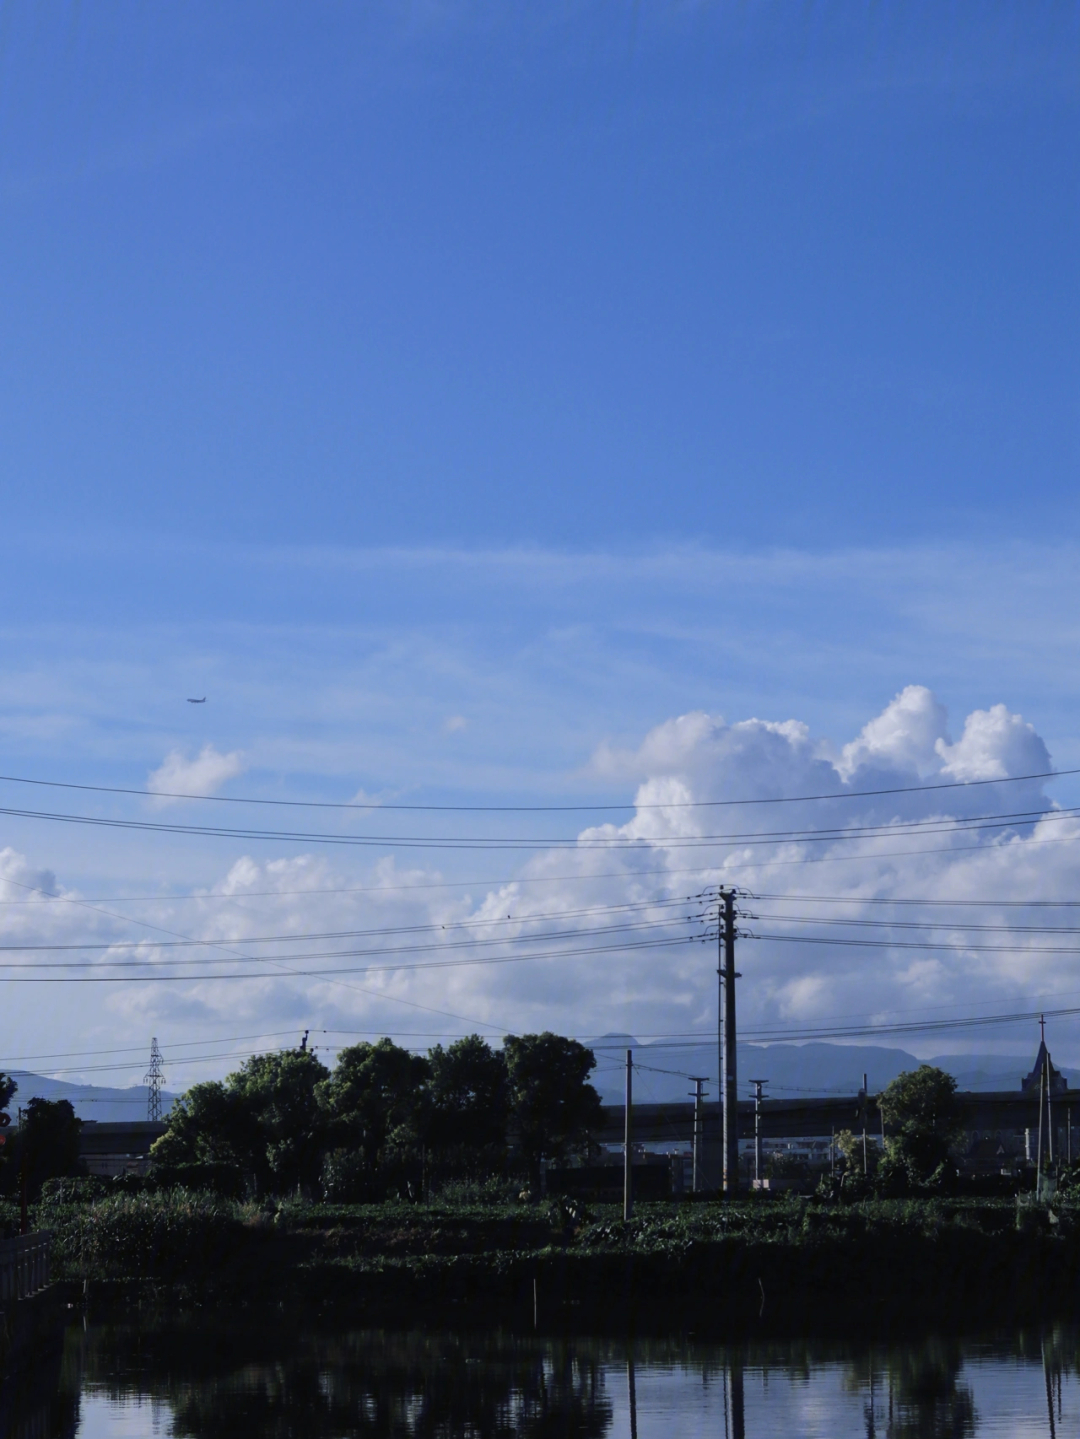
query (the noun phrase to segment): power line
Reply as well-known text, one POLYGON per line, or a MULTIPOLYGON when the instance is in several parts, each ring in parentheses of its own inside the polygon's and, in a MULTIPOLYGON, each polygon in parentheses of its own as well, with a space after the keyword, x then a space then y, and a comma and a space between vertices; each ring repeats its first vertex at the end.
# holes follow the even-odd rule
POLYGON ((771 914, 755 914, 754 918, 790 924, 868 928, 891 931, 902 930, 936 931, 946 929, 954 931, 1028 934, 1080 934, 1080 926, 1058 925, 1033 926, 1008 924, 993 925, 945 920, 923 921, 866 919, 831 916, 814 916, 771 914))
POLYGON ((797 803, 974 788, 995 785, 1061 778, 1080 773, 1079 768, 989 779, 935 782, 931 784, 892 787, 869 790, 845 790, 806 795, 676 802, 660 804, 638 804, 634 802, 596 803, 573 805, 459 805, 348 801, 343 802, 185 793, 127 787, 93 785, 6 775, 0 775, 0 782, 161 800, 168 799, 292 808, 308 808, 368 812, 372 810, 461 813, 581 813, 662 809, 709 808, 797 803))
POLYGON ((811 944, 838 947, 902 949, 911 949, 924 951, 971 952, 989 952, 1030 955, 1049 954, 1080 955, 1080 948, 1063 946, 1044 946, 990 945, 979 943, 934 942, 907 940, 886 940, 819 936, 746 933, 743 938, 795 944, 811 944))
POLYGON ((1080 900, 1040 900, 896 898, 873 896, 839 895, 828 896, 791 893, 787 894, 760 893, 755 892, 747 896, 752 899, 779 902, 809 902, 954 908, 959 907, 1024 908, 1080 908, 1080 900))
MULTIPOLYGON (((325 979, 340 975, 346 975, 471 967, 480 967, 632 951, 699 942, 695 934, 680 940, 669 938, 552 951, 535 954, 515 954, 467 959, 420 961, 394 965, 364 965, 341 969, 319 970, 285 970, 294 977, 325 979)), ((3 965, 5 983, 129 983, 247 980, 279 977, 266 971, 224 974, 210 973, 204 970, 185 974, 163 974, 141 972, 137 974, 47 976, 25 975, 20 971, 53 968, 101 968, 103 964, 73 961, 20 965, 3 965)), ((239 956, 253 963, 278 963, 261 956, 239 956)), ((132 960, 130 964, 143 970, 155 961, 132 960)), ((195 961, 173 960, 170 964, 190 964, 195 961)), ((309 957, 297 956, 293 962, 300 962, 309 957)))
MULTIPOLYGON (((592 938, 616 934, 633 934, 695 922, 695 916, 679 915, 625 923, 483 938, 451 939, 441 942, 358 947, 325 951, 311 951, 283 956, 291 961, 420 953, 442 953, 464 949, 470 950, 521 943, 545 943, 577 938, 592 938)), ((120 964, 140 965, 165 962, 189 965, 196 962, 195 958, 177 956, 162 960, 133 956, 122 961, 111 961, 106 955, 114 950, 141 950, 148 947, 158 950, 183 948, 220 949, 231 958, 253 963, 276 963, 279 956, 246 953, 233 949, 226 949, 216 940, 187 939, 171 941, 148 940, 132 941, 0 946, 0 953, 42 953, 102 951, 105 957, 97 960, 75 960, 51 963, 33 960, 24 963, 0 962, 0 969, 97 966, 120 964)), ((232 945, 266 943, 266 939, 233 940, 232 945)), ((404 929, 382 933, 409 935, 412 931, 404 929)), ((331 933, 326 938, 348 937, 348 932, 331 933)), ((199 962, 220 962, 200 955, 199 962)), ((280 936, 276 942, 290 940, 289 936, 280 936)), ((299 936, 306 940, 313 936, 299 936)))
MULTIPOLYGON (((780 866, 854 862, 863 859, 905 858, 936 854, 988 853, 984 845, 912 849, 896 852, 874 851, 867 855, 805 856, 790 860, 772 858, 745 864, 724 863, 684 868, 628 869, 553 875, 520 875, 425 882, 420 884, 334 887, 292 890, 244 891, 231 894, 216 892, 99 897, 61 895, 0 875, 0 884, 9 884, 39 895, 41 899, 0 899, 0 906, 38 905, 42 900, 91 908, 102 903, 236 902, 252 899, 349 894, 388 895, 451 889, 457 890, 492 886, 587 883, 606 879, 675 878, 776 868, 780 866)), ((955 907, 1034 908, 1047 907, 1078 908, 1080 901, 1057 900, 905 899, 875 896, 783 894, 753 892, 748 897, 776 901, 955 907)), ((1077 843, 1080 835, 1046 839, 1026 838, 1025 847, 1077 843)), ((111 915, 125 922, 141 923, 129 915, 111 915)))
MULTIPOLYGON (((62 1058, 97 1057, 104 1055, 144 1053, 144 1046, 130 1046, 117 1049, 82 1051, 71 1051, 43 1054, 10 1056, 4 1060, 4 1064, 39 1062, 44 1060, 62 1058)), ((447 1031, 396 1031, 381 1027, 345 1031, 308 1026, 310 1032, 317 1034, 359 1037, 373 1034, 391 1038, 409 1037, 428 1038, 447 1038, 447 1031)), ((180 1049, 276 1038, 296 1033, 298 1029, 294 1027, 286 1031, 241 1036, 217 1037, 209 1040, 179 1041, 169 1045, 170 1055, 175 1049, 180 1049)), ((170 1062, 188 1062, 182 1058, 176 1058, 170 1062)), ((119 1064, 108 1068, 122 1068, 127 1066, 119 1064)), ((194 1060, 206 1056, 188 1056, 194 1060)))
MULTIPOLYGON (((433 933, 516 924, 536 924, 546 920, 606 915, 643 909, 673 907, 694 901, 696 897, 644 901, 585 909, 546 912, 542 913, 418 925, 386 926, 371 929, 286 933, 231 938, 229 945, 309 942, 316 940, 374 937, 433 933)), ((0 952, 32 952, 78 950, 105 950, 139 948, 150 942, 161 948, 194 947, 220 947, 221 940, 186 938, 166 941, 101 941, 54 944, 0 944, 0 952)), ((495 937, 483 940, 452 941, 453 946, 460 943, 477 944, 510 942, 503 938, 495 937)), ((583 934, 606 932, 604 928, 580 930, 583 934)), ((672 923, 671 918, 646 923, 672 923)))
MULTIPOLYGON (((407 998, 349 983, 339 978, 324 976, 323 982, 338 986, 347 990, 453 1020, 480 1029, 495 1030, 504 1034, 509 1032, 506 1027, 484 1020, 477 1020, 427 1005, 407 998)), ((140 924, 145 928, 179 939, 190 938, 136 917, 123 916, 81 900, 71 902, 94 912, 128 923, 140 924)), ((305 977, 292 970, 280 961, 270 960, 276 969, 282 973, 296 977, 305 977)), ((23 889, 31 889, 35 887, 8 878, 7 882, 23 889)), ((244 957, 222 945, 217 945, 225 953, 231 953, 237 958, 244 957)), ((44 981, 45 982, 73 982, 69 980, 44 981)))
POLYGON ((661 838, 611 835, 598 839, 464 837, 446 836, 343 835, 324 832, 275 830, 186 824, 5 808, 0 813, 9 817, 128 831, 265 842, 308 843, 350 848, 436 849, 466 852, 637 850, 656 847, 678 850, 702 848, 721 843, 743 847, 795 843, 822 843, 910 834, 919 836, 1008 828, 1027 823, 1060 821, 1077 817, 1080 809, 1036 810, 972 817, 941 817, 884 824, 765 832, 736 832, 698 836, 665 836, 661 838))

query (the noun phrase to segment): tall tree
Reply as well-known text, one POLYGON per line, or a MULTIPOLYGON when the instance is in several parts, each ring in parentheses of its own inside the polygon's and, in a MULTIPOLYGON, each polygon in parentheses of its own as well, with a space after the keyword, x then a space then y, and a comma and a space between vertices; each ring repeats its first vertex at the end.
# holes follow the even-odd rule
POLYGON ((374 1043, 362 1043, 340 1051, 333 1075, 320 1086, 319 1097, 329 1120, 332 1139, 342 1146, 359 1148, 369 1168, 377 1165, 389 1143, 402 1145, 417 1141, 420 1135, 426 1098, 424 1087, 429 1071, 428 1061, 384 1038, 374 1043))
POLYGON ((259 1136, 255 1128, 252 1116, 244 1109, 239 1093, 228 1084, 217 1081, 207 1081, 195 1085, 175 1101, 166 1119, 167 1130, 151 1146, 151 1157, 155 1162, 168 1165, 220 1163, 231 1164, 246 1172, 254 1172, 258 1167, 259 1136))
POLYGON ((436 1044, 428 1053, 430 1110, 427 1128, 429 1144, 440 1150, 462 1149, 487 1150, 505 1147, 509 1104, 509 1078, 504 1054, 491 1048, 483 1038, 471 1034, 445 1047, 436 1044))
POLYGON ((951 1149, 963 1132, 956 1099, 956 1079, 936 1066, 924 1064, 915 1070, 902 1073, 881 1092, 879 1102, 889 1134, 885 1159, 882 1166, 883 1182, 894 1186, 906 1180, 914 1184, 926 1183, 940 1167, 949 1164, 951 1149))
POLYGON ((223 1162, 236 1164, 245 1174, 253 1175, 259 1187, 282 1192, 314 1182, 318 1175, 324 1143, 325 1117, 316 1094, 330 1073, 312 1052, 300 1048, 277 1053, 254 1056, 224 1081, 195 1085, 174 1107, 167 1120, 168 1130, 152 1147, 152 1158, 162 1163, 223 1162))
POLYGON ((562 1158, 586 1145, 600 1118, 600 1097, 587 1079, 595 1066, 594 1052, 574 1040, 546 1032, 539 1034, 506 1037, 503 1046, 508 1071, 512 1126, 534 1182, 538 1178, 543 1158, 562 1158))
POLYGON ((309 1049, 293 1049, 279 1053, 253 1056, 227 1082, 236 1094, 243 1110, 253 1118, 258 1130, 262 1158, 278 1193, 314 1182, 318 1175, 324 1140, 324 1118, 317 1091, 330 1073, 309 1049))
POLYGON ((11 1151, 4 1179, 5 1188, 10 1192, 19 1185, 24 1168, 29 1195, 37 1197, 45 1180, 80 1173, 79 1138, 82 1121, 76 1117, 73 1107, 68 1100, 51 1101, 31 1097, 24 1112, 22 1123, 5 1148, 11 1151))

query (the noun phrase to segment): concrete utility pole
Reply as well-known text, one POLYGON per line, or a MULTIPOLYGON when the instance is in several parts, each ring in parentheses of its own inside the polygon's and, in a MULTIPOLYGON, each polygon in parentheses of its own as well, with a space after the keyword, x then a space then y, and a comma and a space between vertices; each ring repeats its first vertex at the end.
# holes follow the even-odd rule
POLYGON ((1069 1167, 1072 1163, 1072 1132, 1073 1128, 1072 1115, 1072 1105, 1066 1105, 1066 1162, 1069 1167))
POLYGON ((755 1184, 759 1187, 762 1179, 763 1161, 761 1123, 762 1087, 770 1081, 766 1079, 752 1079, 748 1082, 755 1086, 755 1126, 754 1175, 755 1184))
POLYGON ((868 1077, 865 1072, 862 1077, 862 1119, 863 1123, 862 1132, 862 1141, 864 1168, 864 1176, 868 1176, 868 1107, 869 1103, 868 1090, 868 1077))
POLYGON ((1053 1168, 1055 1152, 1051 1100, 1051 1068, 1048 1050, 1044 1055, 1047 1128, 1047 1155, 1050 1167, 1053 1168))
POLYGON ((723 1191, 726 1196, 737 1195, 739 1183, 736 993, 735 980, 740 977, 735 970, 735 890, 720 889, 718 897, 718 929, 719 989, 721 1022, 719 1035, 723 1139, 723 1191))
POLYGON ((693 1128, 692 1175, 692 1193, 700 1193, 701 1181, 701 1166, 700 1162, 703 1124, 703 1103, 705 1078, 690 1076, 696 1087, 693 1096, 695 1102, 693 1128))
POLYGON ((632 1178, 632 1074, 633 1070, 632 1049, 626 1050, 624 1131, 624 1182, 623 1217, 626 1222, 632 1217, 633 1207, 632 1178))

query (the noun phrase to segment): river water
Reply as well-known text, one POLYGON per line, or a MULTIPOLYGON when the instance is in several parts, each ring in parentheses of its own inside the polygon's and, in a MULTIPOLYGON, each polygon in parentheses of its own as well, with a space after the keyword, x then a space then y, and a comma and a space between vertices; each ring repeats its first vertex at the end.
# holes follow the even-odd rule
POLYGON ((966 1339, 943 1335, 873 1343, 773 1339, 734 1344, 644 1339, 632 1343, 607 1339, 320 1328, 284 1314, 257 1318, 200 1311, 172 1318, 145 1316, 139 1323, 105 1324, 75 1320, 50 1358, 6 1387, 0 1409, 1 1439, 139 1439, 153 1435, 201 1439, 329 1439, 333 1436, 506 1439, 510 1436, 659 1439, 798 1437, 808 1439, 961 1439, 965 1436, 1080 1436, 1080 1327, 1056 1325, 966 1339))

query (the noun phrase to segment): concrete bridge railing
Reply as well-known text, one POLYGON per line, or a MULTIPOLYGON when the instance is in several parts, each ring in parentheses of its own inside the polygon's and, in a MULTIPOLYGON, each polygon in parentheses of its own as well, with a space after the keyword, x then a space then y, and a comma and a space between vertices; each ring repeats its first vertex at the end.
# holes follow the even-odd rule
POLYGON ((39 1231, 34 1233, 0 1241, 0 1303, 23 1300, 48 1286, 50 1280, 51 1231, 39 1231))

